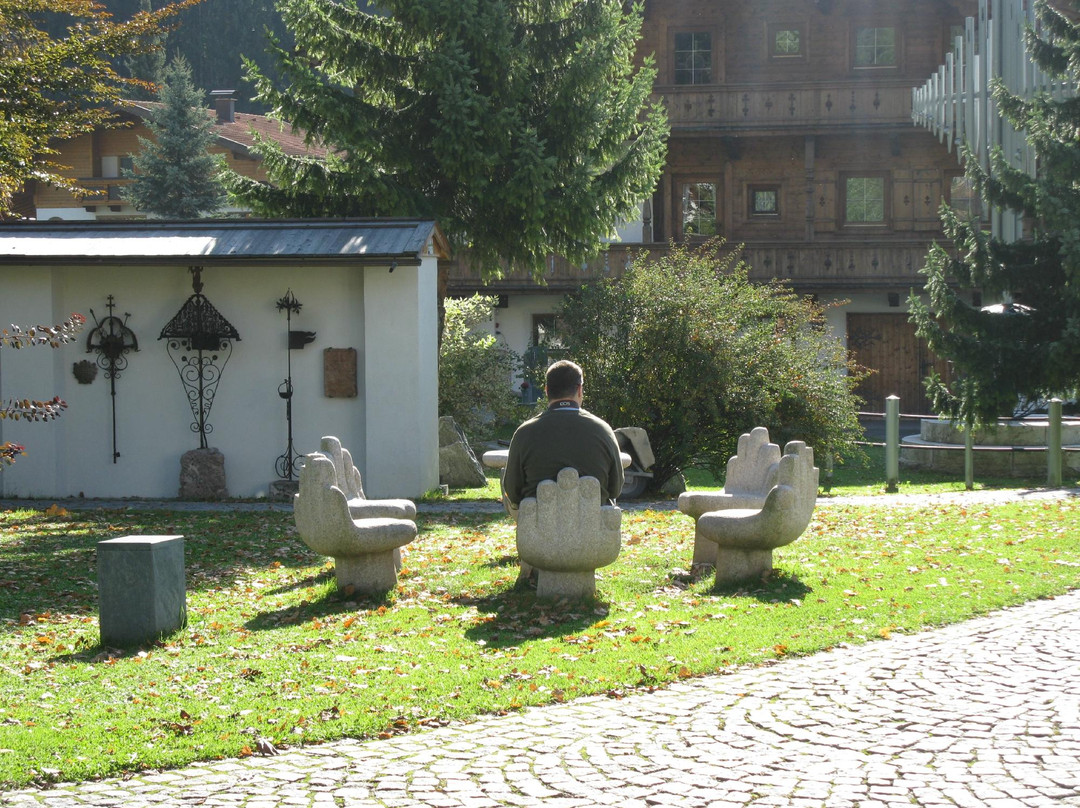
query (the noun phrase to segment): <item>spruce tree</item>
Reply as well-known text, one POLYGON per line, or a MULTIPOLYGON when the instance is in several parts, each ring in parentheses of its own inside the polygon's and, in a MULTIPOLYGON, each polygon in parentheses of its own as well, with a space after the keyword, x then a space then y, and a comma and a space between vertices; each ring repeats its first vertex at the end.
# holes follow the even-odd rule
MULTIPOLYGON (((913 295, 910 301, 913 321, 934 352, 952 362, 952 379, 930 376, 926 385, 937 411, 969 425, 1012 413, 1017 407, 1075 391, 1080 380, 1080 136, 1080 99, 1056 100, 1044 95, 1026 99, 1011 93, 999 82, 992 89, 1001 113, 1017 131, 1024 131, 1037 156, 1038 171, 1035 177, 1010 166, 1000 150, 991 156, 990 171, 983 171, 971 153, 965 150, 966 172, 987 203, 1023 213, 1027 234, 1020 242, 1008 243, 987 233, 977 219, 965 220, 944 206, 942 213, 945 234, 954 242, 952 251, 935 244, 924 268, 928 306, 913 295), (1003 304, 979 308, 964 301, 965 291, 978 288, 986 298, 1002 300, 1003 304)), ((1040 67, 1075 90, 1080 79, 1080 27, 1041 0, 1037 4, 1042 33, 1027 32, 1029 49, 1040 67)))
POLYGON ((284 0, 280 7, 297 46, 272 50, 285 84, 279 88, 249 62, 248 71, 273 116, 295 125, 331 149, 327 160, 290 156, 266 141, 258 149, 273 186, 230 174, 228 188, 259 214, 277 216, 412 216, 436 218, 455 247, 468 248, 471 261, 489 276, 499 274, 504 261, 538 270, 549 252, 583 260, 653 190, 664 160, 667 125, 662 108, 649 102, 654 72, 650 61, 635 69, 634 58, 641 21, 641 6, 625 7, 621 0, 547 0, 531 3, 503 0, 385 0, 376 12, 353 0, 284 0))
POLYGON ((164 82, 158 94, 161 105, 153 110, 146 122, 154 140, 138 137, 142 152, 132 156, 134 171, 125 171, 125 176, 133 180, 126 190, 125 198, 140 211, 170 219, 192 219, 218 211, 225 201, 224 191, 219 175, 223 165, 220 155, 211 154, 208 150, 215 142, 212 120, 203 101, 203 93, 192 84, 190 67, 181 56, 171 61, 164 74, 164 82))
MULTIPOLYGON (((126 58, 124 62, 130 77, 138 83, 133 86, 133 98, 149 100, 153 98, 159 85, 163 83, 166 63, 165 46, 167 32, 163 30, 152 38, 154 49, 144 53, 134 54, 126 58)), ((146 13, 153 12, 151 0, 140 0, 139 11, 146 13)))

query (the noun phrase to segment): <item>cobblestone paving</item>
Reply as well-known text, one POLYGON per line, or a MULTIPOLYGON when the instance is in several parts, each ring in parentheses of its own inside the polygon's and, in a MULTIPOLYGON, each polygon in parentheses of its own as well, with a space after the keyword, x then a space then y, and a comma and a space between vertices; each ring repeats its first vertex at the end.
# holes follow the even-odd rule
POLYGON ((247 808, 434 806, 440 808, 646 806, 853 808, 1080 806, 1080 650, 1074 632, 1080 619, 1080 591, 1056 599, 1039 601, 945 628, 685 682, 660 691, 613 699, 598 697, 377 741, 348 741, 287 751, 279 756, 199 764, 181 770, 139 774, 130 778, 0 794, 0 804, 16 806, 243 806, 247 808))

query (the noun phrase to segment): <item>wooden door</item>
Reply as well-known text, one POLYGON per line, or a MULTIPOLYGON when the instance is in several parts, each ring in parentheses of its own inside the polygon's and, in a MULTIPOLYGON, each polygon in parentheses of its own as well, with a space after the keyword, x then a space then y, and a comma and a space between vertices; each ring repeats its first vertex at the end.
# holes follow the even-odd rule
POLYGON ((923 340, 916 336, 915 327, 904 313, 889 313, 869 314, 847 313, 847 344, 857 363, 873 371, 855 391, 865 400, 864 409, 871 412, 884 412, 886 396, 893 395, 899 396, 901 413, 933 415, 924 387, 924 380, 932 368, 947 379, 948 364, 931 353, 923 340))

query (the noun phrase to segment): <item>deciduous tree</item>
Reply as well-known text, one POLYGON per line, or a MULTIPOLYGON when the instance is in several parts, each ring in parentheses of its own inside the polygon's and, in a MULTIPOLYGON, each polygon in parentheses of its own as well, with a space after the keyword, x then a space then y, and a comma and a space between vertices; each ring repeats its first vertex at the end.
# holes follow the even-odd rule
POLYGON ((112 60, 154 48, 156 34, 182 8, 193 5, 200 0, 183 0, 153 12, 142 12, 125 21, 115 21, 93 0, 0 0, 0 216, 10 214, 13 196, 31 179, 77 191, 77 183, 61 174, 63 167, 50 161, 55 141, 68 139, 115 122, 113 106, 136 81, 118 74, 112 60), (66 37, 50 37, 47 22, 59 15, 69 20, 66 37))
POLYGON ((473 439, 493 436, 498 423, 514 418, 518 400, 511 391, 511 378, 520 363, 519 357, 496 337, 478 327, 490 319, 496 302, 494 298, 477 295, 467 299, 447 300, 439 358, 439 414, 453 416, 458 425, 473 439))
POLYGON ((653 487, 659 487, 684 468, 702 467, 721 477, 742 433, 766 425, 774 442, 802 439, 814 448, 819 461, 848 447, 862 434, 857 418, 858 400, 852 391, 861 377, 840 342, 827 330, 823 308, 777 283, 750 283, 747 268, 717 240, 697 250, 674 248, 664 258, 637 257, 622 279, 604 279, 585 284, 579 294, 568 297, 557 319, 557 336, 567 356, 583 365, 587 408, 616 427, 635 426, 646 429, 655 457, 653 487))

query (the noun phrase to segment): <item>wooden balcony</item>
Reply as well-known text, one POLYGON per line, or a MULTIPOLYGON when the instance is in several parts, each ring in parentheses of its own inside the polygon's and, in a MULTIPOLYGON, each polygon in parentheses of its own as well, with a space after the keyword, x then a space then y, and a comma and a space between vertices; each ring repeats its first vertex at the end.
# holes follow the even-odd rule
POLYGON ((800 84, 689 86, 665 86, 655 88, 655 94, 663 100, 673 132, 705 129, 725 132, 798 130, 802 132, 848 126, 896 126, 911 127, 912 93, 910 80, 887 80, 838 82, 810 85, 800 84))
MULTIPOLYGON (((905 289, 912 286, 923 286, 919 270, 924 265, 930 242, 925 240, 897 239, 869 244, 840 242, 818 243, 749 242, 742 246, 741 256, 751 267, 750 277, 758 282, 779 279, 798 289, 806 290, 845 289, 905 289)), ((447 291, 451 294, 468 294, 478 291, 492 294, 553 292, 562 293, 575 289, 583 282, 601 277, 620 278, 633 255, 644 253, 657 256, 667 253, 667 246, 658 244, 614 244, 596 259, 581 266, 573 264, 560 257, 550 255, 540 281, 534 281, 528 273, 520 270, 506 273, 503 278, 485 285, 461 257, 450 262, 447 291)))
POLYGON ((122 203, 121 190, 132 182, 131 180, 120 178, 81 178, 76 181, 83 190, 82 194, 78 196, 79 203, 87 205, 96 204, 117 204, 122 203))

